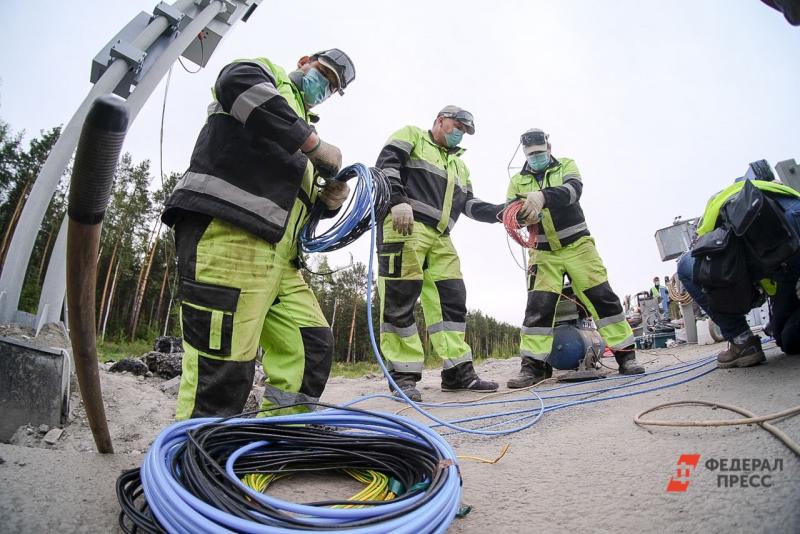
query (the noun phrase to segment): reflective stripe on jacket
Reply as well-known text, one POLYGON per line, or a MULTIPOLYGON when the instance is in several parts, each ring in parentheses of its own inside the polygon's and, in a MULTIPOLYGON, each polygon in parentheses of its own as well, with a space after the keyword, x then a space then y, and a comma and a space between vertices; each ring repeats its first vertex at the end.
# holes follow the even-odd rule
POLYGON ((406 126, 391 135, 378 157, 376 166, 382 169, 391 183, 391 204, 409 203, 412 207, 415 220, 437 229, 441 233, 449 233, 462 213, 473 219, 485 222, 497 222, 496 215, 503 207, 485 202, 474 196, 467 166, 460 157, 464 149, 457 147, 448 149, 437 144, 429 132, 414 126, 406 126))
MULTIPOLYGON (((167 201, 162 219, 171 226, 183 211, 198 212, 230 222, 272 243, 280 241, 283 236, 305 175, 311 175, 312 167, 299 148, 312 132, 300 92, 285 71, 265 58, 232 62, 221 70, 213 89, 214 102, 209 106, 207 120, 198 137, 188 169, 167 201)), ((305 196, 310 205, 308 190, 305 196)))
POLYGON ((579 201, 583 186, 579 170, 573 160, 566 158, 557 159, 553 157, 549 166, 545 171, 533 174, 526 163, 521 172, 512 177, 507 193, 507 202, 523 198, 530 192, 542 190, 545 198, 542 220, 537 224, 537 248, 541 250, 557 250, 576 241, 581 237, 590 235, 579 201))

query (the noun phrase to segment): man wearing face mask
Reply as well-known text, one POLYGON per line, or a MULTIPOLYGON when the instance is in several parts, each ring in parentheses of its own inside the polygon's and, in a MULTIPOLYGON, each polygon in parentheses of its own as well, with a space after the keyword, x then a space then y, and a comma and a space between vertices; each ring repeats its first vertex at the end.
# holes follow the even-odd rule
POLYGON ((527 225, 535 225, 538 246, 530 251, 527 304, 521 335, 521 370, 517 376, 507 382, 509 388, 527 387, 552 376, 552 367, 546 361, 552 349, 555 311, 562 291, 564 274, 569 274, 574 292, 593 319, 601 336, 614 353, 621 375, 642 374, 645 369, 635 361, 634 335, 625 317, 620 301, 609 285, 606 271, 587 226, 579 201, 584 186, 575 162, 569 158, 553 158, 548 135, 540 129, 531 129, 522 134, 521 143, 526 159, 523 169, 511 179, 507 196, 509 202, 522 198, 526 199, 519 213, 527 225))
POLYGON ((382 169, 391 183, 391 210, 378 233, 379 274, 378 288, 381 302, 380 347, 393 379, 407 396, 417 402, 422 398, 415 385, 422 377, 424 354, 414 315, 414 307, 420 297, 433 354, 442 359, 441 386, 444 391, 495 391, 498 383, 480 380, 473 366, 471 349, 465 341, 466 311, 466 294, 458 256, 450 238, 450 232, 461 214, 482 222, 493 223, 504 206, 489 204, 474 197, 468 170, 461 157, 465 149, 458 147, 464 133, 473 134, 475 129, 473 116, 466 110, 450 105, 439 112, 431 129, 427 131, 414 126, 407 126, 392 134, 379 155, 376 166, 382 169))
MULTIPOLYGON (((316 186, 315 174, 327 180, 338 174, 342 161, 340 149, 322 140, 310 124, 318 119, 310 111, 333 94, 342 92, 356 78, 353 63, 343 51, 333 48, 300 58, 296 70, 289 73, 265 58, 234 61, 222 69, 214 85, 207 120, 198 137, 188 169, 167 201, 161 220, 174 228, 178 261, 184 353, 176 418, 232 415, 241 412, 252 388, 258 346, 263 347, 263 365, 268 378, 261 407, 270 408, 318 400, 329 376, 333 352, 333 336, 312 291, 306 285, 298 269, 298 236, 314 204, 323 203, 327 217, 336 213, 350 192, 344 182, 327 181, 323 187, 316 186)), ((266 412, 272 414, 307 410, 298 406, 266 412)))

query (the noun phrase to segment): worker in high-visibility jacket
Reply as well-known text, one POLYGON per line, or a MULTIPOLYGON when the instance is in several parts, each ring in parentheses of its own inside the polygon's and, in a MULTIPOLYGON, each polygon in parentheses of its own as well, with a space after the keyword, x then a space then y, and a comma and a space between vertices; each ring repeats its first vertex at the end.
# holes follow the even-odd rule
POLYGON ((495 391, 498 383, 481 380, 473 367, 471 347, 465 342, 466 312, 466 291, 457 254, 449 235, 461 214, 481 222, 493 223, 504 206, 485 203, 474 196, 467 166, 461 158, 465 150, 459 146, 464 133, 474 134, 475 126, 472 114, 456 106, 448 105, 439 112, 430 131, 409 125, 392 134, 379 155, 376 166, 382 169, 391 183, 391 210, 378 233, 379 276, 378 284, 381 306, 380 346, 393 380, 410 399, 420 401, 422 396, 416 387, 423 369, 424 353, 414 316, 414 307, 420 297, 432 352, 442 359, 441 386, 444 391, 495 391))
MULTIPOLYGON (((263 365, 268 378, 261 406, 265 409, 316 401, 322 393, 332 364, 333 336, 314 295, 298 271, 298 235, 313 205, 321 202, 332 216, 346 198, 350 189, 343 182, 329 181, 323 188, 315 185, 315 173, 327 179, 336 175, 341 167, 341 151, 320 138, 310 123, 317 120, 310 110, 352 83, 356 74, 350 57, 336 48, 300 58, 296 70, 289 72, 265 58, 234 61, 222 69, 216 81, 206 123, 201 130, 188 168, 169 198, 161 219, 174 228, 178 261, 184 352, 176 418, 232 415, 242 411, 252 387, 258 346, 263 347, 263 365)), ((308 410, 302 405, 268 411, 266 415, 308 410)))
MULTIPOLYGON (((770 298, 770 320, 763 330, 774 336, 777 346, 787 354, 800 354, 800 252, 796 252, 772 270, 764 271, 759 268, 746 247, 742 246, 739 253, 746 258, 745 284, 761 287, 759 291, 770 298)), ((686 290, 717 325, 729 346, 717 355, 718 368, 749 367, 766 361, 760 337, 753 332, 744 313, 714 308, 708 294, 694 278, 696 258, 688 250, 679 258, 677 273, 686 290)), ((735 201, 747 183, 753 185, 780 206, 777 212, 785 221, 786 242, 800 242, 800 192, 786 185, 771 181, 756 179, 736 182, 713 196, 708 202, 697 231, 698 237, 708 234, 723 223, 721 213, 728 202, 735 201)), ((764 230, 758 240, 782 240, 778 226, 774 220, 772 225, 764 230)), ((755 297, 750 306, 756 306, 759 301, 758 293, 751 293, 755 297)))
POLYGON ((540 129, 532 129, 521 135, 521 143, 526 160, 522 171, 511 178, 506 201, 511 202, 521 198, 525 201, 519 213, 527 225, 535 225, 538 245, 530 251, 529 262, 527 305, 522 329, 520 350, 522 361, 519 374, 507 382, 509 388, 527 387, 552 376, 552 368, 547 360, 552 348, 556 307, 562 292, 564 275, 568 273, 575 294, 593 319, 601 336, 614 353, 621 374, 641 374, 645 369, 635 361, 634 336, 625 316, 619 299, 609 285, 607 273, 590 234, 579 201, 583 187, 581 176, 574 161, 569 158, 553 158, 548 135, 540 129))

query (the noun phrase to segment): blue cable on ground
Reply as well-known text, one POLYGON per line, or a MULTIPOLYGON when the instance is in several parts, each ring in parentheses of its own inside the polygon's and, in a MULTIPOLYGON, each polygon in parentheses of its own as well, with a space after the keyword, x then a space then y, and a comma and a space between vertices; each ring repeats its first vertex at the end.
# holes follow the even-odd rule
POLYGON ((455 516, 460 504, 461 482, 455 453, 444 438, 426 426, 399 416, 343 409, 329 409, 323 411, 253 419, 233 419, 203 418, 177 422, 161 432, 148 451, 141 469, 141 479, 150 509, 162 527, 171 532, 187 533, 214 532, 293 533, 304 528, 283 522, 279 518, 288 514, 294 523, 306 524, 309 528, 324 526, 328 530, 358 534, 403 533, 440 533, 445 531, 455 516), (219 507, 206 503, 187 490, 180 479, 175 456, 183 453, 192 432, 211 424, 221 424, 227 427, 262 425, 266 428, 272 426, 320 425, 333 426, 345 431, 342 435, 347 437, 360 436, 368 437, 387 436, 434 448, 441 460, 437 470, 442 470, 443 482, 426 502, 407 514, 397 513, 422 500, 425 492, 421 491, 379 505, 360 508, 333 508, 293 503, 260 493, 242 483, 234 470, 236 463, 250 455, 261 455, 273 445, 268 441, 256 440, 232 452, 223 466, 230 481, 234 483, 242 494, 275 512, 275 517, 256 513, 259 522, 230 514, 219 507), (336 528, 340 524, 350 524, 373 519, 370 525, 336 528))

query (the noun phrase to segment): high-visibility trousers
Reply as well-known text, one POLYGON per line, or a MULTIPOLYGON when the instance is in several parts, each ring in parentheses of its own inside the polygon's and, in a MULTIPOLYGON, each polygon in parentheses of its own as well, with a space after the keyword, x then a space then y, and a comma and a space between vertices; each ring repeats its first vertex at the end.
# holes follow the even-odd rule
POLYGON ((586 236, 562 248, 552 251, 534 250, 529 261, 527 304, 521 335, 520 355, 544 362, 552 350, 555 312, 563 286, 564 274, 568 274, 575 294, 593 319, 600 334, 611 350, 628 348, 634 344, 634 335, 626 319, 618 297, 612 290, 608 281, 607 272, 597 251, 593 238, 586 236))
POLYGON ((466 291, 461 272, 459 258, 449 236, 440 234, 436 229, 419 222, 414 222, 412 235, 404 236, 393 230, 390 215, 385 220, 378 236, 378 254, 379 268, 378 287, 380 302, 380 348, 390 370, 408 373, 421 373, 423 369, 424 353, 414 315, 415 304, 420 297, 432 353, 442 359, 444 369, 472 360, 472 352, 465 340, 466 316, 466 291))
MULTIPOLYGON (((178 420, 194 417, 233 415, 242 412, 252 387, 258 346, 263 348, 262 364, 268 379, 263 397, 262 408, 318 401, 329 376, 333 353, 333 336, 313 293, 306 284, 297 268, 278 252, 280 248, 224 221, 200 215, 191 215, 176 223, 175 234, 180 278, 181 316, 184 352, 176 415, 178 420)), ((263 416, 308 411, 307 405, 267 411, 263 416)))

